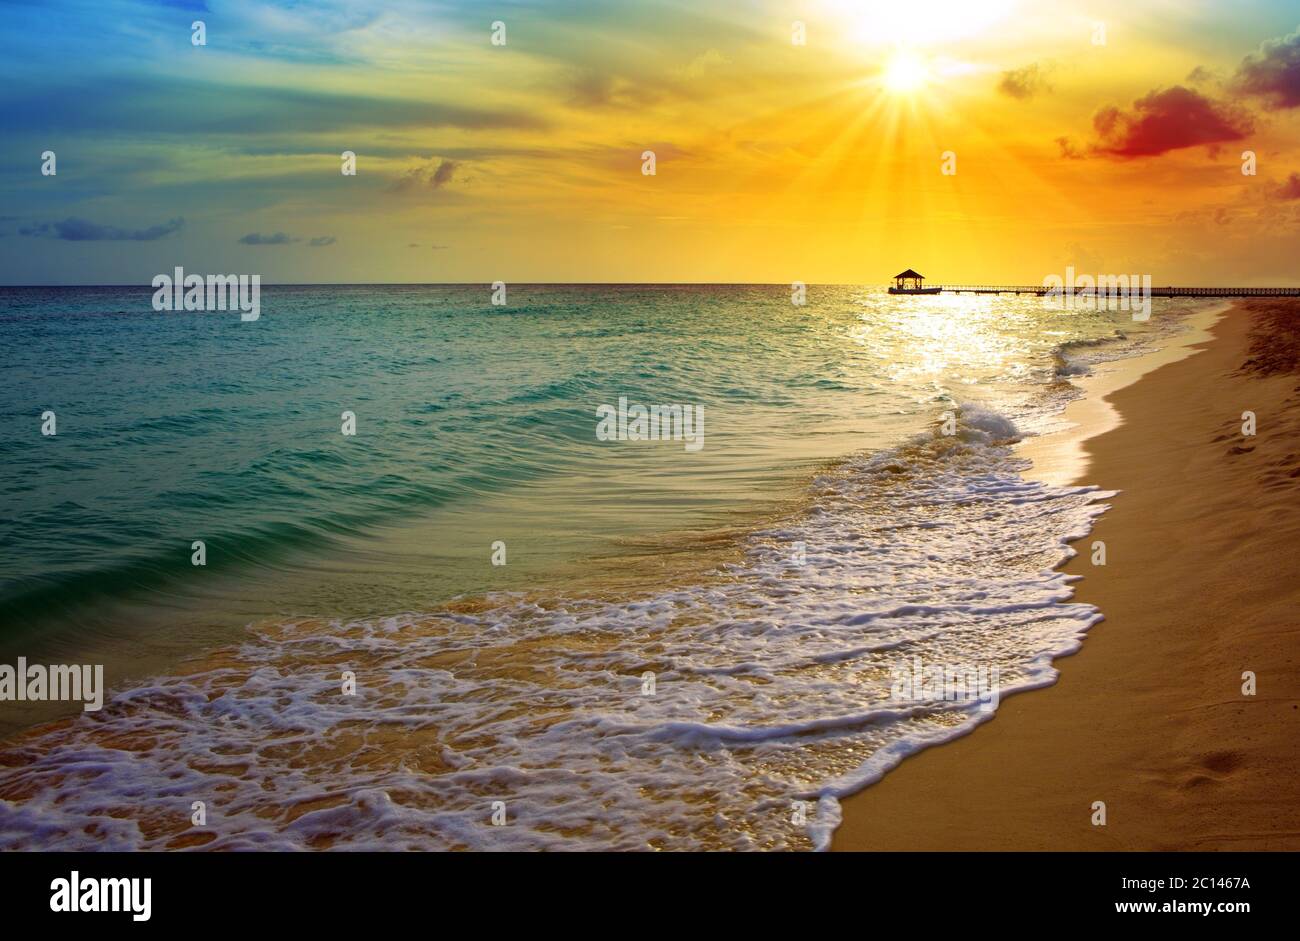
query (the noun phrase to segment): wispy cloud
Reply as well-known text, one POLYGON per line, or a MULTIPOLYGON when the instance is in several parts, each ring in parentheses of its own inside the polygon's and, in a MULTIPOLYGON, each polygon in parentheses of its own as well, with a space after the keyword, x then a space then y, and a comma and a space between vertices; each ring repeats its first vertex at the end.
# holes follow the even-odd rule
POLYGON ((308 134, 367 128, 407 129, 458 128, 466 130, 546 128, 546 121, 537 114, 518 110, 479 108, 421 99, 179 79, 161 83, 134 76, 30 91, 27 95, 0 94, 8 129, 34 131, 64 130, 162 133, 172 135, 209 134, 227 135, 308 134), (188 102, 184 110, 173 107, 179 97, 188 102), (157 114, 167 112, 168 120, 160 125, 157 114))
MULTIPOLYGON (((241 244, 252 246, 275 246, 299 243, 305 240, 301 237, 278 231, 268 234, 255 232, 246 234, 237 240, 241 244)), ((335 236, 326 235, 310 238, 307 242, 308 247, 325 247, 335 244, 337 240, 335 236)))
POLYGON ((1054 141, 1058 146, 1061 157, 1067 159, 1082 159, 1084 154, 1073 140, 1066 136, 1058 136, 1054 141))
POLYGON ((141 229, 127 229, 111 225, 98 224, 79 218, 70 217, 62 221, 35 223, 19 228, 20 234, 32 237, 45 237, 68 241, 152 241, 163 238, 180 230, 184 224, 183 218, 174 218, 164 223, 141 229))
POLYGON ((423 166, 410 169, 392 185, 391 190, 399 192, 426 189, 438 190, 450 184, 461 163, 443 157, 436 165, 431 162, 423 166))
POLYGON ((690 61, 680 72, 683 77, 689 79, 700 79, 712 71, 726 67, 732 64, 730 59, 716 49, 710 48, 690 61))
POLYGON ((283 245, 301 241, 298 237, 291 236, 283 232, 278 232, 271 234, 263 234, 254 232, 244 235, 238 240, 240 244, 256 246, 283 245))
POLYGON ((565 79, 565 98, 568 105, 581 109, 601 109, 605 108, 624 109, 642 108, 660 99, 662 93, 646 82, 633 80, 604 69, 590 67, 570 71, 565 79))
POLYGON ((1003 71, 998 86, 999 92, 1018 100, 1027 100, 1039 94, 1050 90, 1045 71, 1036 62, 1021 68, 1003 71))

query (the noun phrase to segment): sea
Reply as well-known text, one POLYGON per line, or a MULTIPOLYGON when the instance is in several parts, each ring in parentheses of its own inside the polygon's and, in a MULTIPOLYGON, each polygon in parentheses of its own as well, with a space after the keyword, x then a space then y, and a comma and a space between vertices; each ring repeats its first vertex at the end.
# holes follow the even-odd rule
POLYGON ((148 287, 0 288, 0 663, 102 664, 108 693, 97 712, 77 702, 0 701, 0 849, 808 850, 828 847, 845 796, 876 781, 909 755, 993 719, 1001 698, 1054 683, 1053 659, 1075 651, 1104 612, 1073 600, 1072 580, 1058 570, 1113 495, 1098 480, 1059 486, 1036 479, 1016 443, 1057 432, 1084 375, 1164 345, 1205 302, 1155 299, 1147 321, 1126 310, 1054 309, 1038 296, 890 296, 877 286, 809 286, 801 299, 786 285, 510 285, 502 305, 486 285, 263 286, 258 320, 233 312, 155 312, 148 287), (656 422, 600 424, 618 409, 656 422))

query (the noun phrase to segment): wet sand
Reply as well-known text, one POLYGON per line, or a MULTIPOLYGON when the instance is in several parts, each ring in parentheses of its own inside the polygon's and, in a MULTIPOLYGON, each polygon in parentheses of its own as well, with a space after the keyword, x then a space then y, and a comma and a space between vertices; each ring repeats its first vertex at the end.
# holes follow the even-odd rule
POLYGON ((844 801, 844 820, 833 841, 835 850, 1300 850, 1300 455, 1300 301, 1260 300, 1235 304, 1190 357, 1163 364, 1136 382, 1106 395, 1122 423, 1082 443, 1087 468, 1078 482, 1121 491, 1065 570, 1078 576, 1077 599, 1099 606, 1106 619, 1090 631, 1079 653, 1055 662, 1062 676, 1054 687, 1003 700, 995 718, 963 738, 911 757, 875 785, 844 801), (1242 434, 1243 411, 1256 414, 1257 435, 1242 434), (1096 541, 1105 542, 1106 565, 1091 563, 1096 541), (1094 802, 1105 802, 1106 825, 1094 826, 1094 802), (1256 695, 1242 694, 1247 670, 1255 674, 1256 695))

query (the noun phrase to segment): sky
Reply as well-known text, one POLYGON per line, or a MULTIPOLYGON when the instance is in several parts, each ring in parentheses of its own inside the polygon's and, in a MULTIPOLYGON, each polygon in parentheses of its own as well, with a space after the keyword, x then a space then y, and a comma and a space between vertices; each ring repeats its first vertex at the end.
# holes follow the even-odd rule
POLYGON ((882 283, 907 266, 938 282, 1038 284, 1051 273, 1150 274, 1155 284, 1287 285, 1300 283, 1300 15, 1295 1, 1149 0, 892 0, 884 3, 843 0, 593 0, 496 2, 167 0, 3 0, 0 16, 0 284, 147 284, 159 272, 260 274, 264 282, 645 282, 882 283), (356 175, 342 174, 343 151, 356 154, 356 175), (202 22, 206 44, 194 45, 194 23, 202 22))

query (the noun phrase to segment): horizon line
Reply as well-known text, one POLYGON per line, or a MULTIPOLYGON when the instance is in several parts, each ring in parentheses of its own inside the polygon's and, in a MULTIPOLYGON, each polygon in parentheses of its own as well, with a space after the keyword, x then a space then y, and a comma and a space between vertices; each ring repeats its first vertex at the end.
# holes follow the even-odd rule
MULTIPOLYGON (((607 287, 691 287, 710 286, 733 287, 778 287, 789 288, 794 282, 722 281, 504 281, 511 286, 578 287, 600 286, 607 287)), ((264 287, 446 287, 491 286, 496 282, 475 280, 434 282, 410 281, 380 282, 354 281, 326 282, 258 282, 264 287)), ((0 283, 0 289, 42 288, 139 288, 152 291, 157 289, 152 285, 139 282, 101 283, 0 283)), ((1152 287, 1204 288, 1221 290, 1236 287, 1256 289, 1300 289, 1300 283, 1285 284, 1214 284, 1180 285, 1153 283, 1152 287)), ((809 286, 850 287, 889 287, 889 282, 864 282, 799 282, 809 286)), ((1031 282, 991 281, 986 286, 1038 286, 1031 282)), ((941 286, 947 282, 936 281, 934 286, 941 286)), ((954 281, 953 284, 968 284, 954 281)))

